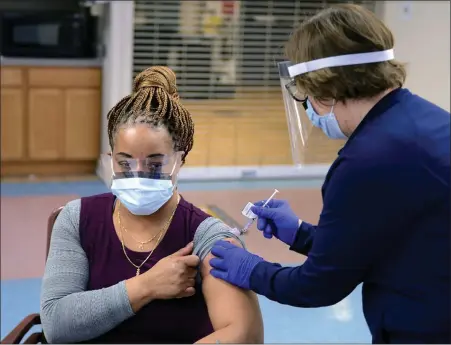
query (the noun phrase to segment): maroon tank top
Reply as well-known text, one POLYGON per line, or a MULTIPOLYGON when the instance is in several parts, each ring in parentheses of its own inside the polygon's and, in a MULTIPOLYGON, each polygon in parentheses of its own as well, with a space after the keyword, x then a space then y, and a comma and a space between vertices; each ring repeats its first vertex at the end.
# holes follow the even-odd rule
MULTIPOLYGON (((192 297, 168 300, 157 300, 153 301, 136 313, 136 315, 125 321, 109 332, 95 339, 89 340, 90 343, 193 343, 214 331, 207 310, 200 286, 196 286, 196 294, 192 297)), ((132 277, 136 274, 136 268, 129 263, 124 255, 121 243, 115 230, 112 217, 115 199, 116 198, 110 193, 81 198, 80 231, 80 238, 81 244, 88 257, 90 274, 88 290, 93 290, 105 288, 132 277)), ((152 267, 161 259, 177 251, 193 240, 195 232, 200 223, 210 216, 181 198, 171 223, 166 234, 152 255, 141 269, 142 274, 152 267)), ((126 249, 128 255, 133 262, 138 265, 147 257, 148 253, 137 252, 126 249)))

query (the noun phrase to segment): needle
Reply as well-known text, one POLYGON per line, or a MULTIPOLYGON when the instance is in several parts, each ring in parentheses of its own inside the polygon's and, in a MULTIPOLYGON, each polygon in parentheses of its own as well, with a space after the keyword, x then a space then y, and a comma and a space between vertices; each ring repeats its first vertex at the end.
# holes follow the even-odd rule
MULTIPOLYGON (((248 231, 248 230, 255 220, 257 218, 253 218, 247 223, 241 231, 242 234, 248 231)), ((274 197, 279 191, 276 188, 275 191, 273 193, 266 201, 263 205, 262 207, 266 207, 267 205, 274 197)))

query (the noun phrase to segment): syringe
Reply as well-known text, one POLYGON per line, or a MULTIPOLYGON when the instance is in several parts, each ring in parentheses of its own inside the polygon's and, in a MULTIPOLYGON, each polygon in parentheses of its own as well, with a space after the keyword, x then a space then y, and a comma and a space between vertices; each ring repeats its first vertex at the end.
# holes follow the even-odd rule
MULTIPOLYGON (((252 218, 244 227, 241 231, 241 234, 243 234, 248 231, 248 230, 252 225, 256 218, 252 218)), ((273 193, 266 201, 262 206, 262 207, 266 207, 267 205, 274 197, 279 191, 276 188, 275 191, 273 193)))

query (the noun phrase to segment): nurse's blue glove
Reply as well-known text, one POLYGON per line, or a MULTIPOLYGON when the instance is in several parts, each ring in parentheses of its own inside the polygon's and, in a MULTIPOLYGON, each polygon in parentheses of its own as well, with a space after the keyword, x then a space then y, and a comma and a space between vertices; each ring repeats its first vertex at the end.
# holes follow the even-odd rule
POLYGON ((268 205, 266 207, 262 207, 265 201, 260 201, 254 204, 255 206, 251 208, 251 211, 258 216, 257 226, 258 230, 263 231, 264 237, 269 239, 274 236, 291 247, 293 243, 297 232, 300 226, 301 221, 292 210, 288 202, 284 200, 278 200, 274 199, 269 201, 268 205))
POLYGON ((209 263, 212 268, 210 274, 214 277, 225 281, 233 285, 246 289, 250 289, 250 277, 256 265, 260 262, 264 261, 263 258, 253 254, 242 248, 234 245, 226 241, 221 240, 216 242, 212 248, 211 252, 215 257, 211 259, 209 263))

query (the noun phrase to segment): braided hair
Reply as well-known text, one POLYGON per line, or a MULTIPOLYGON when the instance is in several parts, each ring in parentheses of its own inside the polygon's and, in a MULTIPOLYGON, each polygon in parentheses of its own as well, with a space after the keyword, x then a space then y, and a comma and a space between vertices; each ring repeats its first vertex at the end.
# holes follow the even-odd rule
POLYGON ((136 76, 134 81, 132 94, 125 97, 116 104, 109 112, 107 116, 108 124, 108 135, 111 148, 113 148, 115 136, 119 128, 124 125, 147 124, 155 127, 164 126, 168 131, 174 144, 174 151, 185 151, 182 161, 184 164, 187 154, 193 147, 194 125, 190 113, 180 102, 176 84, 176 75, 170 68, 163 66, 153 66, 143 71, 136 76))

